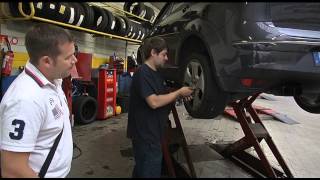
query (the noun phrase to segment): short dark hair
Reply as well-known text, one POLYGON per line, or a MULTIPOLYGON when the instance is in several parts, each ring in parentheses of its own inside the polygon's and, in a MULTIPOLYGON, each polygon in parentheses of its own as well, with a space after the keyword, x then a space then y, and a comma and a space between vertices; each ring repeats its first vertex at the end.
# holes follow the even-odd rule
POLYGON ((146 39, 145 39, 142 44, 142 47, 145 59, 147 59, 151 56, 151 52, 153 48, 154 49, 158 55, 162 50, 168 49, 167 45, 164 39, 160 37, 151 37, 146 39))
POLYGON ((27 32, 25 39, 25 45, 30 58, 30 62, 35 65, 39 64, 38 63, 38 60, 43 56, 49 56, 53 58, 56 58, 60 53, 59 45, 69 42, 74 42, 74 39, 72 35, 66 30, 60 27, 54 25, 42 23, 35 25, 31 30, 27 32))

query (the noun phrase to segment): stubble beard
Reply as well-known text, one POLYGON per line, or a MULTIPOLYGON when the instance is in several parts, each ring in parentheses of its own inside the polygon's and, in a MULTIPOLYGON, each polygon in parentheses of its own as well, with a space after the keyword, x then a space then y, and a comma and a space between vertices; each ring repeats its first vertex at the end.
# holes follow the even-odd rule
POLYGON ((71 73, 70 70, 65 70, 64 72, 60 72, 57 77, 56 79, 62 79, 67 77, 70 76, 71 73))
POLYGON ((162 61, 158 64, 157 64, 156 68, 157 66, 157 69, 162 68, 164 68, 165 64, 166 63, 162 61))

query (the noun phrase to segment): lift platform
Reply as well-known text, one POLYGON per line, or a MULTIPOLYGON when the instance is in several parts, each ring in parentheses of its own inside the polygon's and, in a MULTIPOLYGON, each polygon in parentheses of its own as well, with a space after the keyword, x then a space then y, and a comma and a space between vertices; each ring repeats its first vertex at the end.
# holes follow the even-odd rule
POLYGON ((166 167, 166 173, 167 173, 169 177, 189 177, 196 178, 196 174, 191 158, 186 140, 184 134, 180 121, 175 105, 175 103, 172 104, 172 109, 171 109, 176 127, 174 129, 171 125, 171 123, 169 123, 168 127, 166 130, 165 136, 161 142, 162 146, 162 150, 164 159, 164 163, 166 167), (175 160, 172 155, 170 145, 177 145, 180 147, 182 147, 189 170, 189 172, 182 166, 177 162, 175 160))
POLYGON ((272 139, 266 128, 262 122, 252 104, 257 97, 258 97, 260 93, 256 94, 240 100, 231 104, 231 106, 234 110, 236 117, 240 124, 245 136, 239 140, 231 144, 213 144, 212 147, 214 149, 218 152, 225 157, 229 158, 239 165, 241 165, 245 169, 250 171, 254 175, 258 177, 262 177, 283 178, 283 177, 294 178, 291 172, 279 151, 272 139), (264 152, 260 144, 262 140, 265 140, 268 146, 272 152, 281 167, 284 171, 284 173, 279 170, 271 165, 264 152), (247 149, 253 147, 257 154, 259 158, 257 158, 249 153, 245 151, 247 149))

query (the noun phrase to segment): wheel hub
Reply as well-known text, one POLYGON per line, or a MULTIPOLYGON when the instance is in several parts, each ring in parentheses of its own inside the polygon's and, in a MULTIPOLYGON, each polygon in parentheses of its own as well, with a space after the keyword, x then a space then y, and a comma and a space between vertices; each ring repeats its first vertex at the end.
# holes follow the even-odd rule
POLYGON ((193 108, 191 109, 196 109, 200 106, 202 101, 203 101, 204 87, 204 74, 203 69, 200 63, 196 62, 197 61, 192 60, 187 66, 184 77, 184 84, 187 86, 193 87, 195 89, 193 94, 193 98, 191 101, 187 102, 193 108))

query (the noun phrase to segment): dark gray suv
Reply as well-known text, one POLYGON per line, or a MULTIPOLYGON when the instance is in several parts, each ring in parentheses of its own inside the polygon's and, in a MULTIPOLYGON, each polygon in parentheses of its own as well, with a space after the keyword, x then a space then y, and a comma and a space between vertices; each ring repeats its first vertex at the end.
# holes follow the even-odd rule
MULTIPOLYGON (((191 116, 199 118, 212 118, 222 113, 227 104, 231 102, 259 92, 264 92, 284 96, 293 96, 297 104, 303 109, 312 113, 320 113, 320 15, 320 3, 271 3, 267 2, 219 3, 186 3, 167 3, 160 12, 151 28, 151 32, 146 38, 153 36, 162 36, 169 45, 169 62, 161 71, 166 79, 174 81, 179 86, 185 84, 197 87, 193 101, 184 104, 191 116)), ((140 46, 138 53, 138 60, 142 63, 144 59, 140 46)))

